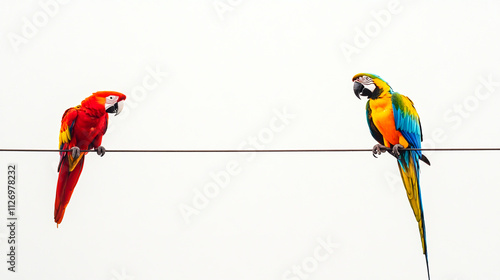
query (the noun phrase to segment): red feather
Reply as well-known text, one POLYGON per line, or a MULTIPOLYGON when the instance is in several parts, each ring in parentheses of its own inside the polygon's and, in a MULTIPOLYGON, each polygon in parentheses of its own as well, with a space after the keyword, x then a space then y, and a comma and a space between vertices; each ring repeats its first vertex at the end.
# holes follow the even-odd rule
POLYGON ((74 189, 77 183, 84 165, 84 160, 85 156, 82 157, 72 172, 69 172, 69 160, 63 160, 60 167, 58 181, 57 185, 57 189, 54 212, 54 219, 57 225, 61 223, 64 216, 65 211, 68 204, 72 195, 74 189))

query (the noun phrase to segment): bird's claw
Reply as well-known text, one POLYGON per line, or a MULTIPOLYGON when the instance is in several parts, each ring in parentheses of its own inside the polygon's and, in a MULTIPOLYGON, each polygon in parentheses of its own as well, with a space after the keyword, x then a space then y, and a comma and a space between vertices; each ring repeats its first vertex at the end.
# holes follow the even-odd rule
POLYGON ((97 149, 97 154, 102 157, 105 154, 106 150, 103 146, 99 146, 97 149))
POLYGON ((394 145, 392 149, 392 153, 395 157, 399 159, 400 155, 399 149, 404 149, 404 145, 403 147, 401 144, 398 144, 394 145))
POLYGON ((385 146, 380 144, 376 144, 372 149, 372 153, 375 158, 377 158, 377 155, 380 155, 388 150, 389 149, 385 146))
POLYGON ((80 148, 76 146, 70 148, 72 157, 74 158, 78 158, 79 157, 81 152, 80 153, 80 148))

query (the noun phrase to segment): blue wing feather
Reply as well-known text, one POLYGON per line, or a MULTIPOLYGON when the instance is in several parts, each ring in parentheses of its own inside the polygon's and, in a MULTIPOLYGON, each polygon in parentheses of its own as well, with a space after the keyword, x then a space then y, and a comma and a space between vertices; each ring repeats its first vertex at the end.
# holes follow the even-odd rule
MULTIPOLYGON (((419 117, 413 105, 413 102, 409 98, 398 93, 393 93, 392 96, 393 111, 396 129, 401 133, 408 143, 410 148, 414 148, 421 149, 422 133, 419 117)), ((422 151, 415 151, 415 153, 411 153, 418 155, 417 160, 422 156, 422 151)), ((418 164, 418 160, 414 161, 418 164)))

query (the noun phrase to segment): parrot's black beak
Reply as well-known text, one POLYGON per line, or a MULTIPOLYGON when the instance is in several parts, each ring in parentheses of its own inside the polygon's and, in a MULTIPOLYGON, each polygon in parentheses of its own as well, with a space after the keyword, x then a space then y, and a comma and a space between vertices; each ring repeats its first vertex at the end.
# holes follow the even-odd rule
POLYGON ((363 91, 364 87, 361 83, 357 82, 354 82, 353 89, 355 94, 358 99, 362 99, 360 97, 361 92, 363 91))
POLYGON ((106 110, 107 113, 116 113, 118 109, 118 103, 115 103, 115 104, 111 106, 107 109, 106 110))
POLYGON ((106 109, 106 112, 109 113, 114 113, 116 117, 123 109, 124 105, 123 100, 118 102, 106 109))

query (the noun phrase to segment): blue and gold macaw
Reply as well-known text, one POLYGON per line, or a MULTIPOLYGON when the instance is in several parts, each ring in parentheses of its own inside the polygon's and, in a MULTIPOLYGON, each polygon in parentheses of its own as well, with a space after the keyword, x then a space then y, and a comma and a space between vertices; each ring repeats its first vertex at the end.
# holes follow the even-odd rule
POLYGON ((353 89, 356 97, 365 96, 368 98, 366 106, 366 115, 370 131, 372 135, 378 143, 373 148, 373 154, 375 157, 386 151, 397 158, 398 165, 411 207, 418 223, 424 255, 425 255, 428 278, 430 278, 427 249, 426 231, 422 203, 419 178, 420 160, 430 165, 429 160, 424 156, 420 150, 399 150, 409 148, 420 149, 423 138, 420 120, 412 101, 407 97, 396 92, 380 77, 374 74, 360 73, 355 75, 352 79, 354 83, 353 89))

